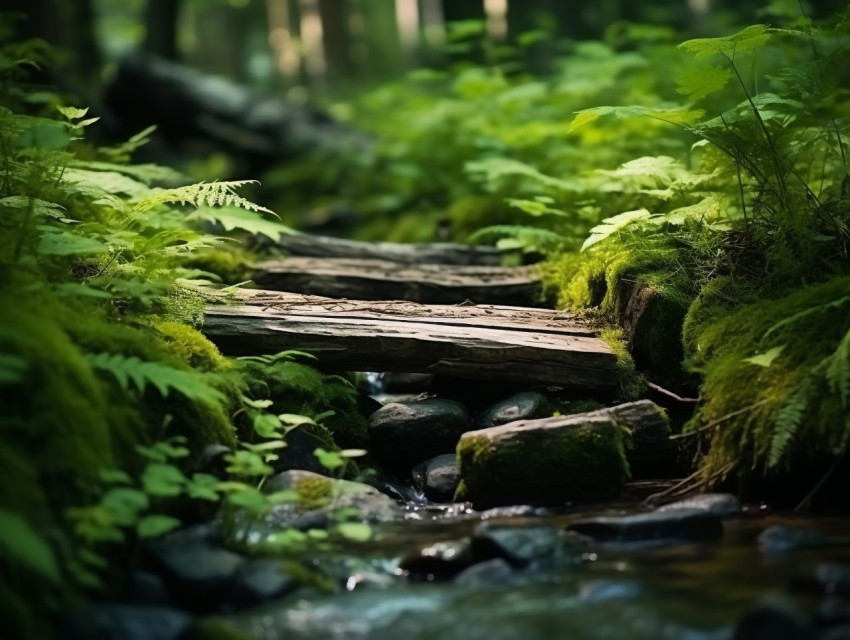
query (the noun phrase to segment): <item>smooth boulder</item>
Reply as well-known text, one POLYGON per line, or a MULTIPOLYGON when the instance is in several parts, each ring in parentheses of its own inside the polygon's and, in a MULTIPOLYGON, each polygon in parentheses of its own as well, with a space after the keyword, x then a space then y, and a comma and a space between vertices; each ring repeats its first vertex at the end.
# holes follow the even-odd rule
POLYGON ((388 403, 369 417, 369 431, 374 450, 388 466, 396 468, 409 468, 418 463, 438 455, 452 452, 462 434, 469 429, 470 415, 465 406, 459 402, 446 399, 431 398, 420 401, 388 403))
POLYGON ((741 516, 742 511, 742 507, 740 502, 736 496, 732 494, 716 493, 692 496, 660 507, 656 510, 662 512, 681 509, 693 509, 706 511, 714 514, 722 518, 729 518, 741 516))
POLYGON ((459 482, 459 471, 455 454, 444 454, 421 463, 415 467, 412 472, 415 485, 430 500, 436 502, 451 502, 453 498, 459 482))
POLYGON ((624 448, 623 431, 611 416, 586 414, 534 421, 521 421, 466 433, 460 439, 457 450, 461 481, 457 497, 472 502, 476 509, 522 504, 555 504, 614 496, 620 491, 629 474, 624 448))
POLYGON ((529 391, 523 391, 515 394, 491 405, 480 414, 475 421, 476 427, 480 429, 498 426, 519 420, 526 420, 543 418, 551 416, 553 411, 552 405, 547 397, 539 392, 529 391))

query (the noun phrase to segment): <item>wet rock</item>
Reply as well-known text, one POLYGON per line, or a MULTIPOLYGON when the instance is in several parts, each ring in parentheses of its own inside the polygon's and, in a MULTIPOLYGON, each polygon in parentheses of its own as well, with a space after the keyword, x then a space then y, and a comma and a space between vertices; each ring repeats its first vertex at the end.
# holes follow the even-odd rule
POLYGON ((310 471, 290 470, 269 478, 263 488, 266 493, 294 490, 299 496, 296 502, 277 504, 266 517, 266 522, 276 527, 285 528, 291 526, 303 518, 307 518, 316 523, 320 522, 321 514, 328 515, 339 509, 353 508, 358 510, 360 520, 371 522, 397 519, 401 517, 401 510, 397 502, 371 486, 362 483, 331 478, 310 471))
POLYGON ((176 640, 185 634, 193 622, 192 616, 183 611, 165 607, 111 604, 91 606, 77 613, 68 621, 63 637, 73 640, 176 640))
POLYGON ((507 584, 511 582, 515 575, 515 571, 511 565, 504 558, 493 558, 493 559, 478 563, 464 570, 455 577, 454 581, 458 586, 469 587, 482 587, 507 584))
POLYGON ((179 605, 192 610, 201 611, 213 610, 238 569, 245 563, 245 558, 218 545, 215 529, 207 525, 200 525, 182 530, 149 544, 147 550, 154 564, 164 578, 170 594, 179 605))
POLYGON ((437 502, 452 502, 459 480, 459 472, 455 454, 445 454, 423 462, 413 468, 412 473, 415 485, 430 500, 437 502))
POLYGON ((655 512, 618 516, 605 516, 580 520, 570 525, 568 530, 605 542, 631 542, 661 540, 712 540, 720 538, 723 533, 722 520, 716 515, 707 511, 692 509, 677 509, 661 512, 655 512))
POLYGON ((850 600, 842 597, 828 597, 822 601, 818 609, 818 620, 824 625, 829 626, 850 624, 850 600))
POLYGON ((814 530, 810 529, 780 525, 776 525, 766 528, 759 536, 758 541, 761 552, 770 555, 791 552, 799 549, 810 548, 827 547, 838 544, 846 543, 847 539, 830 536, 814 530))
POLYGON ((792 600, 778 596, 773 596, 764 600, 753 607, 744 615, 737 625, 732 640, 813 640, 816 636, 811 622, 808 617, 792 600))
POLYGON ((740 502, 736 496, 732 494, 703 494, 687 498, 659 507, 656 511, 662 512, 680 509, 689 509, 702 510, 716 515, 722 518, 738 517, 742 512, 742 508, 740 502))
POLYGON ((825 594, 832 596, 850 597, 850 565, 834 563, 822 563, 816 569, 815 574, 818 581, 822 586, 825 594))
POLYGON ((321 427, 317 427, 310 425, 302 425, 286 433, 286 447, 276 451, 279 457, 272 464, 276 472, 282 472, 288 470, 301 470, 322 473, 326 471, 313 452, 318 448, 331 449, 335 448, 327 433, 320 431, 321 427))
POLYGON ((481 413, 475 422, 475 426, 479 429, 502 425, 519 420, 528 420, 548 417, 552 415, 553 408, 547 397, 540 393, 531 391, 525 391, 513 395, 490 406, 481 413))
POLYGON ((523 517, 527 517, 535 515, 536 511, 535 507, 528 505, 511 505, 513 506, 497 507, 486 510, 480 514, 481 520, 504 519, 523 517))
POLYGON ((610 416, 585 414, 534 421, 519 421, 504 425, 465 433, 458 442, 457 450, 461 480, 458 497, 472 502, 477 509, 516 504, 553 504, 611 496, 619 492, 629 474, 624 452, 623 431, 610 416))
POLYGON ((280 561, 272 559, 254 559, 240 567, 233 578, 230 591, 223 606, 226 609, 238 609, 261 604, 284 596, 296 590, 300 584, 294 578, 282 571, 280 561))
POLYGON ((130 603, 138 605, 155 606, 170 606, 171 600, 166 585, 162 577, 156 574, 146 571, 133 571, 129 576, 127 588, 127 599, 130 603))
POLYGON ((408 468, 430 458, 453 451, 461 435, 469 429, 470 416, 464 405, 457 401, 437 398, 431 398, 415 402, 400 402, 387 404, 369 417, 369 432, 376 452, 388 466, 408 468))
POLYGON ((483 523, 476 529, 471 542, 472 555, 476 562, 497 558, 501 558, 516 568, 524 568, 537 560, 555 557, 562 548, 563 540, 561 532, 553 528, 544 526, 528 527, 494 527, 487 523, 483 523))
POLYGON ((440 542, 423 548, 411 555, 404 558, 399 564, 399 568, 408 574, 412 580, 423 581, 438 581, 450 579, 474 563, 470 543, 466 540, 459 541, 440 542))

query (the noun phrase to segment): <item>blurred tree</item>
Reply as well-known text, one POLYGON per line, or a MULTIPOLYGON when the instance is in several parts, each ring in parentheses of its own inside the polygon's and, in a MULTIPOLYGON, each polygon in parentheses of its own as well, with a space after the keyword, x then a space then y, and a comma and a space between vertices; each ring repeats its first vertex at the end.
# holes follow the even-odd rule
POLYGON ((351 54, 352 41, 349 29, 349 3, 345 0, 319 0, 318 5, 323 31, 323 46, 329 74, 332 78, 346 78, 351 76, 354 70, 351 54))
POLYGON ((485 20, 486 14, 484 4, 484 0, 443 0, 442 3, 444 19, 448 22, 473 19, 478 20, 485 20))
POLYGON ((146 36, 143 47, 144 51, 171 60, 179 60, 177 37, 180 6, 180 0, 148 0, 145 20, 146 24, 146 36))

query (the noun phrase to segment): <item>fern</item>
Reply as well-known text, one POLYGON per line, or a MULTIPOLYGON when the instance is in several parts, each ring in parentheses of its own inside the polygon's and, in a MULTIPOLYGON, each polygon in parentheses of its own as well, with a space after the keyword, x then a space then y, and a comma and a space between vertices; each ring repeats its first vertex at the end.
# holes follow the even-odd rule
POLYGON ((604 219, 602 224, 595 226, 591 231, 591 235, 586 239, 581 248, 582 251, 616 233, 631 224, 637 221, 645 221, 649 219, 651 215, 646 209, 640 209, 638 210, 625 212, 613 217, 604 219))
POLYGON ((200 208, 189 216, 186 220, 203 220, 220 224, 229 232, 237 229, 251 233, 265 236, 276 242, 281 236, 296 233, 293 229, 278 222, 266 219, 254 212, 229 206, 216 209, 205 207, 200 208))
POLYGON ((192 400, 211 403, 221 402, 225 398, 218 390, 205 383, 197 373, 183 371, 159 362, 144 361, 134 356, 128 357, 118 354, 100 353, 87 355, 88 362, 96 369, 108 372, 114 376, 123 390, 128 391, 132 384, 139 392, 143 392, 148 385, 154 386, 165 399, 172 389, 192 400))
POLYGON ((547 229, 523 225, 492 225, 478 230, 469 236, 469 242, 475 242, 495 237, 500 238, 497 243, 497 247, 504 250, 521 249, 525 251, 538 250, 546 252, 556 248, 564 243, 563 235, 547 229))
POLYGON ((173 189, 157 190, 141 198, 133 209, 138 212, 145 212, 159 205, 168 203, 172 204, 191 205, 196 207, 207 206, 231 206, 255 212, 264 212, 276 215, 273 211, 252 202, 238 195, 235 190, 247 184, 253 184, 257 182, 253 180, 242 180, 238 181, 227 181, 207 183, 203 182, 173 189))
POLYGON ((779 411, 774 427, 767 464, 768 468, 775 467, 783 458, 786 454, 790 444, 799 430, 803 422, 808 404, 810 387, 808 380, 800 385, 796 391, 789 397, 787 402, 779 411))
POLYGON ((844 336, 835 352, 828 359, 825 375, 830 388, 833 392, 840 397, 842 406, 846 411, 850 406, 850 330, 844 336))

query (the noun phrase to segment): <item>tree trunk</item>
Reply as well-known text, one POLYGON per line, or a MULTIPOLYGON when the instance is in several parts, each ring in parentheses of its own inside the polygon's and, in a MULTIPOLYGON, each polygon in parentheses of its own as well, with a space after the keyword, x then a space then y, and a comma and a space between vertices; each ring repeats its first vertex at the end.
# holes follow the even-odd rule
POLYGON ((148 0, 145 20, 146 24, 146 36, 143 47, 144 51, 168 60, 175 61, 179 59, 177 40, 177 30, 180 7, 180 0, 148 0))

